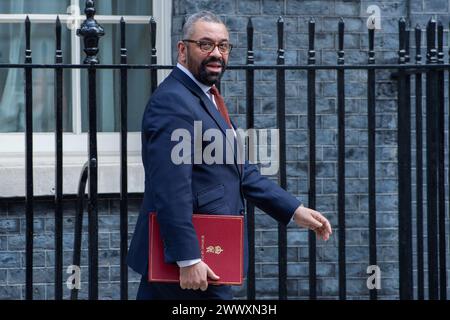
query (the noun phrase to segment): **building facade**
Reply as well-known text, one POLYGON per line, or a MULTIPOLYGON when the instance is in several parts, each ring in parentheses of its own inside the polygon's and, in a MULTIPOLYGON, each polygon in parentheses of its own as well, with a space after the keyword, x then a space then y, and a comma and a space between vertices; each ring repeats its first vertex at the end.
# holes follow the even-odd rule
MULTIPOLYGON (((120 62, 119 20, 123 14, 127 23, 128 63, 147 64, 151 55, 147 22, 152 15, 158 24, 157 42, 158 64, 176 63, 176 43, 180 40, 182 24, 186 16, 200 10, 210 10, 221 16, 228 27, 233 48, 229 64, 246 64, 248 18, 253 22, 255 65, 276 64, 278 46, 276 32, 278 17, 283 17, 285 24, 285 51, 286 65, 308 64, 308 22, 313 16, 316 27, 316 64, 336 64, 338 45, 338 21, 342 17, 345 23, 345 62, 351 64, 366 64, 368 57, 367 19, 375 13, 367 8, 374 5, 379 9, 381 29, 375 31, 375 59, 377 63, 398 63, 398 19, 404 16, 412 28, 419 24, 423 30, 431 16, 440 19, 448 32, 450 8, 449 0, 398 0, 390 1, 342 0, 186 0, 180 1, 96 0, 96 18, 105 28, 106 35, 100 39, 100 63, 111 64, 120 62)), ((0 71, 0 261, 0 299, 23 299, 25 279, 24 152, 24 106, 22 69, 4 69, 0 71)), ((368 236, 367 103, 367 72, 363 70, 346 71, 346 240, 347 298, 366 299, 370 296, 367 284, 369 260, 368 236)), ((377 261, 382 273, 378 296, 382 299, 397 299, 399 287, 398 251, 397 88, 391 77, 393 70, 376 71, 376 155, 377 261)), ((99 229, 99 294, 101 299, 118 299, 120 295, 119 247, 119 120, 118 71, 99 71, 99 229)), ((53 90, 54 82, 51 69, 34 73, 35 188, 36 202, 35 208, 34 291, 36 299, 52 299, 54 292, 54 207, 53 90)), ((319 298, 338 299, 337 158, 337 99, 336 70, 317 71, 316 97, 317 161, 317 209, 330 219, 335 232, 329 242, 317 242, 317 292, 319 298)), ((58 13, 66 27, 63 33, 64 62, 79 63, 83 60, 82 44, 75 32, 78 18, 83 19, 84 1, 27 1, 11 0, 0 3, 0 63, 21 63, 24 58, 24 18, 28 13, 32 22, 32 50, 34 63, 54 63, 54 22, 58 13)), ((87 77, 85 71, 68 69, 65 73, 64 120, 64 194, 68 195, 64 203, 64 270, 72 264, 75 199, 78 178, 87 155, 87 77)), ((306 202, 308 197, 307 71, 286 71, 287 190, 306 202)), ((129 233, 131 237, 142 197, 143 179, 140 157, 140 119, 150 93, 148 71, 130 71, 129 86, 129 190, 132 194, 129 204, 129 233)), ((277 223, 266 214, 256 211, 256 298, 261 299, 278 299, 277 223)), ((289 225, 288 230, 288 299, 307 299, 309 294, 308 255, 308 232, 289 225)), ((276 91, 275 70, 255 71, 255 128, 276 128, 276 91)), ((245 71, 228 70, 222 81, 222 91, 232 118, 241 128, 246 126, 245 71)), ((85 218, 82 249, 82 283, 80 298, 87 298, 87 227, 85 218)), ((139 281, 138 275, 129 270, 129 297, 134 299, 139 281)), ((247 288, 235 287, 235 298, 245 299, 247 288)), ((159 71, 159 81, 168 73, 159 71)), ((65 288, 64 297, 71 296, 65 288)), ((444 53, 449 45, 444 42, 444 53)))

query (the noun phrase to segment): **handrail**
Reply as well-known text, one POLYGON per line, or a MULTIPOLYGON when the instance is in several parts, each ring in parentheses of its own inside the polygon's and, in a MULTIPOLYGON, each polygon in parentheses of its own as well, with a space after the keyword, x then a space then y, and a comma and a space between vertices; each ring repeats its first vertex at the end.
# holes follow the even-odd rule
MULTIPOLYGON (((81 251, 82 229, 83 214, 84 202, 84 196, 86 191, 86 187, 88 178, 88 160, 83 166, 79 179, 77 199, 76 208, 75 223, 74 234, 73 265, 77 266, 81 266, 81 251)), ((71 300, 78 300, 78 290, 75 285, 71 292, 71 300)))

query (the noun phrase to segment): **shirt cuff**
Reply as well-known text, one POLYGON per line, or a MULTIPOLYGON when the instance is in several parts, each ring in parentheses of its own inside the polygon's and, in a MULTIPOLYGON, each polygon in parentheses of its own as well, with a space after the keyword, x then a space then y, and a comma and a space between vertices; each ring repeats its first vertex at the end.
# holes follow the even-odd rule
POLYGON ((191 259, 193 260, 189 260, 177 261, 177 265, 180 267, 186 267, 196 264, 202 260, 200 259, 191 259))
MULTIPOLYGON (((295 223, 294 216, 295 218, 295 211, 296 211, 295 209, 294 213, 293 213, 289 224, 295 223)), ((303 203, 301 203, 299 207, 304 207, 303 203)))

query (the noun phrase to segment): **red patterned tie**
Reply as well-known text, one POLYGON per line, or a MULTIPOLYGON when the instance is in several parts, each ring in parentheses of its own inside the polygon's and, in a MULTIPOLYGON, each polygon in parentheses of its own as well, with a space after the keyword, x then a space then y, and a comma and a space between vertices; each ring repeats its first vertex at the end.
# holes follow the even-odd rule
POLYGON ((218 109, 222 116, 228 124, 231 129, 232 127, 231 122, 229 116, 228 111, 225 105, 223 97, 220 94, 218 90, 214 84, 209 90, 212 95, 213 95, 218 109))

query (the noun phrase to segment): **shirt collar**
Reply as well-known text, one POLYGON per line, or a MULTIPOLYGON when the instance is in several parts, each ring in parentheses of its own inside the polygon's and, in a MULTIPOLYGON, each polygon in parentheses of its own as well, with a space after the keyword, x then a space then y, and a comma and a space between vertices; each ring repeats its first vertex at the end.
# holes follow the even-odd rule
POLYGON ((193 80, 201 89, 209 98, 210 96, 210 95, 209 91, 211 87, 212 86, 208 86, 198 81, 194 76, 189 70, 179 63, 177 63, 177 67, 181 70, 193 80))

